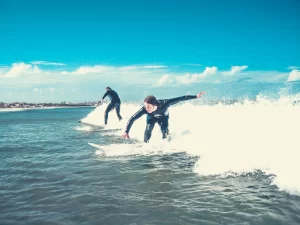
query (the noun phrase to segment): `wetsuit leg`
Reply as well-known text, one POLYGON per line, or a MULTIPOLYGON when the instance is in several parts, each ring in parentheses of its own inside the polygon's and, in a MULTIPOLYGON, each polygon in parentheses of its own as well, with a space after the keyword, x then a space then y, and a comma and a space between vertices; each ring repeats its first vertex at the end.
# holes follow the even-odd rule
POLYGON ((162 133, 162 137, 163 139, 167 138, 167 137, 169 133, 169 128, 168 130, 169 124, 168 125, 169 116, 167 116, 158 121, 158 123, 160 127, 162 133))
POLYGON ((107 107, 105 111, 104 117, 105 123, 106 126, 108 118, 108 113, 115 107, 115 103, 111 102, 110 102, 107 107))
POLYGON ((150 140, 152 132, 153 129, 156 121, 152 117, 148 115, 147 118, 147 123, 144 135, 144 142, 148 142, 150 140))
POLYGON ((116 113, 119 120, 122 120, 122 118, 120 114, 120 103, 116 103, 115 106, 116 113))

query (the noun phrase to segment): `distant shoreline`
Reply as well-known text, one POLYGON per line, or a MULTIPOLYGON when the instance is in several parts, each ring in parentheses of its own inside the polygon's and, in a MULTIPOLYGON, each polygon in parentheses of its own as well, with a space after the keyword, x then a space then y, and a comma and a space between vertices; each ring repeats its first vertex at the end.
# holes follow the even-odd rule
POLYGON ((78 108, 93 107, 97 107, 96 106, 91 106, 93 105, 89 106, 61 106, 45 107, 35 107, 29 108, 25 107, 15 108, 0 108, 0 112, 10 112, 23 111, 27 110, 44 109, 48 109, 65 108, 78 108))
MULTIPOLYGON (((92 101, 88 102, 76 103, 67 102, 55 103, 36 103, 20 102, 16 102, 8 103, 0 102, 0 110, 3 109, 18 109, 25 110, 23 109, 48 108, 57 108, 64 107, 62 108, 73 107, 92 107, 98 105, 98 102, 92 101)), ((10 111, 15 111, 13 110, 7 110, 10 111)))

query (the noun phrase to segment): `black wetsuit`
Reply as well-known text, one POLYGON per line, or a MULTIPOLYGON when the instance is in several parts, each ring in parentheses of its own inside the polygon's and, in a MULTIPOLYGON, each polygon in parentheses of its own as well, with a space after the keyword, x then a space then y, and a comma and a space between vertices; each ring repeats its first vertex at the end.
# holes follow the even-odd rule
POLYGON ((128 133, 134 121, 141 117, 142 115, 147 114, 147 124, 144 135, 144 142, 148 142, 151 137, 151 134, 153 129, 156 122, 159 124, 162 134, 162 139, 166 138, 169 132, 168 127, 168 120, 169 118, 168 107, 179 102, 183 101, 197 98, 197 96, 195 95, 188 95, 184 96, 170 99, 158 100, 159 104, 154 112, 150 113, 147 112, 144 106, 133 115, 129 120, 126 127, 125 132, 128 133))
POLYGON ((107 90, 103 97, 101 98, 103 99, 107 96, 109 97, 111 101, 108 105, 105 111, 104 120, 105 120, 105 124, 107 124, 108 116, 108 114, 114 107, 116 110, 117 115, 120 121, 122 118, 120 114, 120 108, 121 102, 119 97, 117 93, 113 90, 107 90))

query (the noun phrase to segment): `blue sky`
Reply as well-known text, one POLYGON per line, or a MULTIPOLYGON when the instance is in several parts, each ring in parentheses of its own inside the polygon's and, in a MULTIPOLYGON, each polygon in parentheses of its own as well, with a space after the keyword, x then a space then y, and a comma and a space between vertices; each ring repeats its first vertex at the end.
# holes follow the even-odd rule
MULTIPOLYGON (((168 88, 176 87, 178 91, 187 91, 192 86, 199 87, 203 84, 218 84, 241 80, 249 80, 253 82, 276 83, 300 81, 300 13, 300 2, 296 0, 276 1, 265 0, 239 1, 235 0, 221 1, 214 0, 206 1, 162 1, 151 0, 147 1, 65 1, 1 0, 0 5, 0 69, 1 101, 59 101, 63 100, 78 101, 100 99, 106 85, 117 87, 125 93, 129 93, 134 89, 138 94, 147 86, 145 94, 160 87, 168 88)), ((133 96, 123 94, 129 98, 133 96)))

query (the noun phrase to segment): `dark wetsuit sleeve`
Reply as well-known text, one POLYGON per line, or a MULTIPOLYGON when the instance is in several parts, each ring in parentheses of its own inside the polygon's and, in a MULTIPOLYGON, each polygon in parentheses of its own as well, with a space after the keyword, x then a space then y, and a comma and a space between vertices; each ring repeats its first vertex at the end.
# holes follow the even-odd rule
POLYGON ((183 96, 175 98, 169 99, 165 99, 163 105, 164 103, 164 106, 168 107, 179 102, 193 99, 195 99, 198 97, 195 95, 187 95, 183 96))
POLYGON ((102 99, 103 99, 108 95, 108 91, 105 91, 107 92, 103 95, 102 99))
POLYGON ((142 108, 133 115, 129 120, 126 126, 125 130, 126 134, 127 132, 128 134, 131 127, 135 120, 136 120, 142 116, 147 113, 147 112, 143 106, 142 108))

